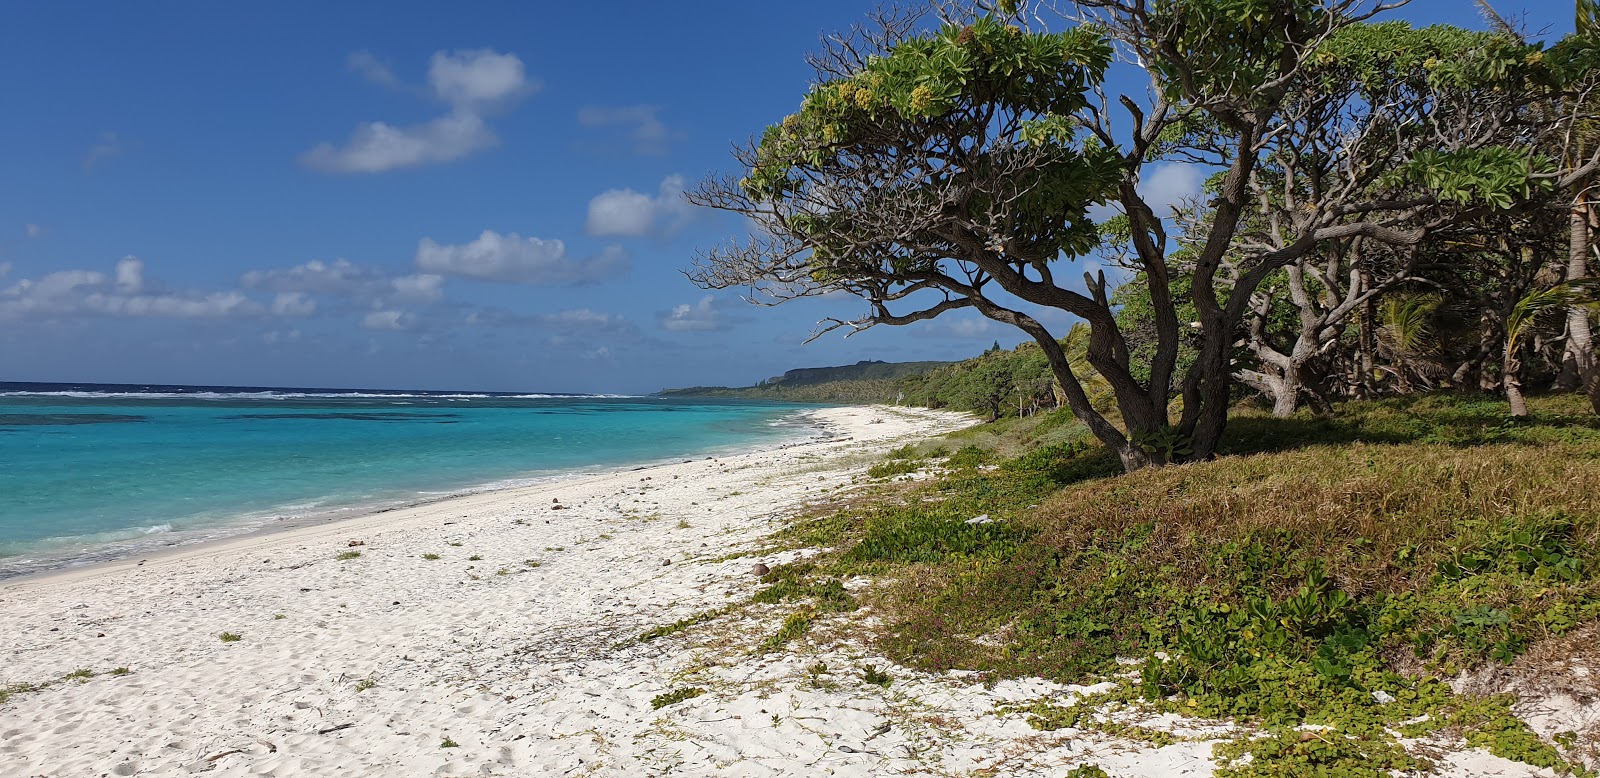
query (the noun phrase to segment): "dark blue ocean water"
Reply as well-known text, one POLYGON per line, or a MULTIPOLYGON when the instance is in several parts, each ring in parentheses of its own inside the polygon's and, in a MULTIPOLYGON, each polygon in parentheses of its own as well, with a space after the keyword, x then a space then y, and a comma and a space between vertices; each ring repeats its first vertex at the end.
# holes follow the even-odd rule
POLYGON ((314 520, 570 474, 723 452, 804 437, 809 431, 796 418, 801 405, 628 397, 208 387, 23 384, 0 382, 0 576, 134 553, 147 548, 232 534, 279 522, 314 520))

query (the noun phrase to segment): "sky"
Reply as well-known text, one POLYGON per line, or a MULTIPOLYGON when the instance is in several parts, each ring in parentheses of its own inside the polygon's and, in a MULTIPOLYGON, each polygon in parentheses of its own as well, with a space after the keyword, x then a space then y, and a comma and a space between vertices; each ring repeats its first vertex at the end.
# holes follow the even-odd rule
MULTIPOLYGON (((813 77, 803 60, 821 35, 860 21, 873 3, 836 0, 797 2, 428 3, 32 3, 0 0, 0 244, 0 380, 462 390, 641 393, 687 385, 747 385, 792 368, 857 362, 961 359, 1023 337, 974 314, 805 342, 819 319, 861 314, 861 302, 834 298, 757 308, 732 291, 707 293, 682 276, 698 252, 749 230, 742 219, 687 206, 680 193, 707 176, 734 171, 730 149, 795 109, 813 77)), ((1535 30, 1570 31, 1571 3, 1527 0, 1496 7, 1535 30)), ((1176 165, 1149 170, 1143 185, 1155 201, 1175 201, 1196 191, 1205 172, 1176 165)), ((1394 17, 1482 26, 1469 1, 1418 0, 1394 17)))

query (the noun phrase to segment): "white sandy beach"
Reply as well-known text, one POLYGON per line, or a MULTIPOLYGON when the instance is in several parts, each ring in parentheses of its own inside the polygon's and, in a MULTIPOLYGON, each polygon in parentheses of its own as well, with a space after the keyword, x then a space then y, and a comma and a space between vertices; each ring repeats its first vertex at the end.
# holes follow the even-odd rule
MULTIPOLYGON (((622 643, 646 630, 747 597, 759 588, 751 566, 786 559, 753 555, 761 540, 806 504, 845 489, 881 451, 967 423, 955 414, 886 408, 842 408, 813 412, 834 436, 775 450, 687 462, 460 498, 333 524, 234 540, 171 554, 0 585, 0 684, 43 684, 0 703, 0 776, 205 775, 226 776, 1060 775, 1073 766, 1094 763, 1116 776, 1210 775, 1214 768, 1203 730, 1190 740, 1161 748, 1079 732, 1036 733, 1018 715, 997 716, 995 705, 1073 691, 1044 681, 1007 681, 986 689, 955 674, 930 676, 891 666, 845 635, 839 647, 822 650, 804 640, 771 654, 754 650, 785 613, 760 610, 647 643, 622 643), (652 698, 687 685, 705 690, 701 696, 655 710, 652 698), (887 688, 860 682, 864 667, 886 669, 894 680, 887 688)), ((1525 766, 1470 751, 1450 758, 1452 775, 1538 775, 1525 766)))

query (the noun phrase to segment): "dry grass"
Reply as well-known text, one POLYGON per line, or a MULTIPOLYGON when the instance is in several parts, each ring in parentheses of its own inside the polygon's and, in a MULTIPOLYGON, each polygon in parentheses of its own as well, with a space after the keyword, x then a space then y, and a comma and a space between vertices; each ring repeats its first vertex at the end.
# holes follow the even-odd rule
POLYGON ((1023 522, 1040 533, 1036 543, 1057 550, 1079 549, 1098 535, 1120 536, 1144 525, 1152 528, 1150 543, 1139 556, 1148 564, 1173 565, 1181 580, 1202 585, 1205 575, 1193 547, 1220 538, 1263 533, 1290 533, 1308 554, 1332 563, 1328 570, 1348 592, 1408 590, 1418 577, 1391 562, 1406 553, 1422 556, 1453 535, 1460 522, 1564 512, 1578 519, 1578 541, 1594 546, 1600 539, 1600 462, 1571 447, 1494 446, 1491 450, 1434 444, 1380 445, 1352 444, 1237 457, 1089 482, 1064 489, 1023 522), (1352 548, 1355 539, 1365 540, 1363 549, 1352 548))

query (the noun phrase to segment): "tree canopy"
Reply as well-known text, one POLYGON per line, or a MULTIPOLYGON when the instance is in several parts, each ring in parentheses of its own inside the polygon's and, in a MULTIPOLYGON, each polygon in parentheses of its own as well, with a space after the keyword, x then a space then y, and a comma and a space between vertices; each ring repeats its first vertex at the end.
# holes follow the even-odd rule
MULTIPOLYGON (((1486 32, 1372 19, 1391 6, 1354 0, 1084 0, 1049 25, 1023 4, 940 8, 926 19, 884 14, 856 38, 838 38, 817 58, 818 78, 796 110, 736 152, 739 174, 706 180, 689 198, 699 204, 745 215, 761 226, 752 238, 707 249, 688 276, 705 288, 744 288, 768 303, 844 291, 867 303, 861 317, 824 320, 817 332, 912 324, 965 308, 1019 329, 1033 340, 1069 408, 1131 468, 1212 455, 1238 392, 1253 388, 1273 395, 1282 411, 1325 393, 1330 373, 1370 373, 1379 359, 1377 300, 1439 284, 1433 264, 1462 261, 1460 246, 1512 221, 1540 218, 1600 159, 1572 149, 1574 134, 1591 125, 1594 41, 1582 33, 1549 47, 1504 29, 1486 32), (1152 165, 1199 164, 1212 172, 1202 200, 1159 214, 1139 187, 1152 165), (1105 74, 1121 58, 1144 69, 1151 87, 1146 95, 1108 95, 1105 74), (1060 310, 1087 324, 1077 359, 1037 315, 1042 309, 1060 310), (1090 256, 1121 265, 1123 273, 1079 270, 1090 256), (1093 402, 1085 382, 1101 382, 1114 402, 1093 402), (1109 203, 1117 217, 1093 219, 1109 203)), ((1509 308, 1496 314, 1501 341, 1509 308)), ((1374 380, 1343 381, 1373 390, 1374 380)))

